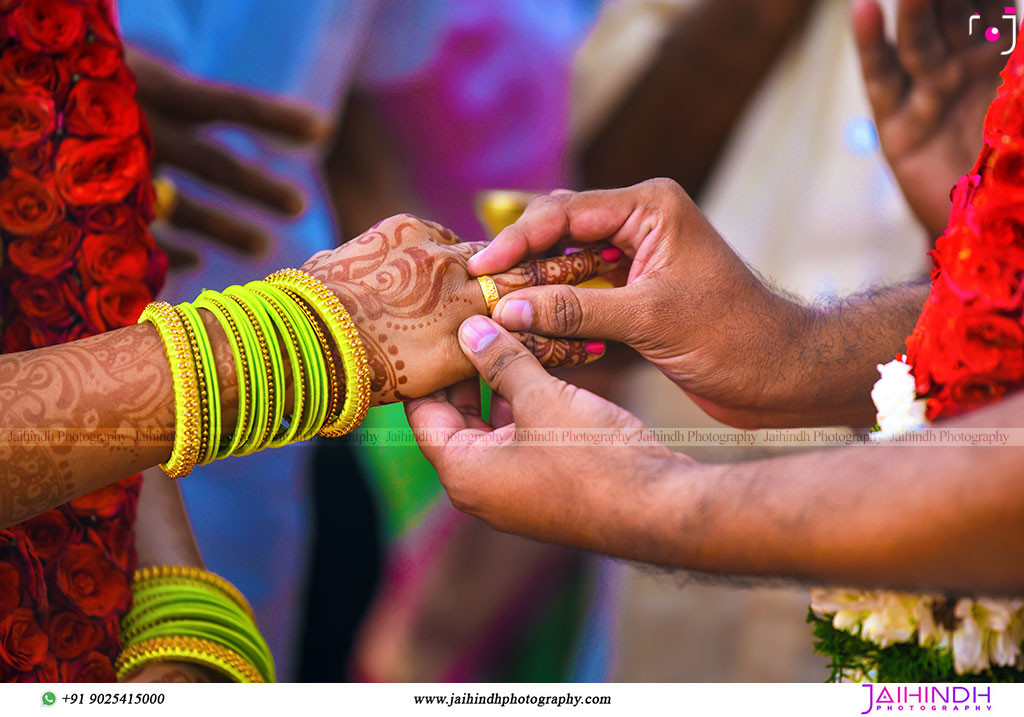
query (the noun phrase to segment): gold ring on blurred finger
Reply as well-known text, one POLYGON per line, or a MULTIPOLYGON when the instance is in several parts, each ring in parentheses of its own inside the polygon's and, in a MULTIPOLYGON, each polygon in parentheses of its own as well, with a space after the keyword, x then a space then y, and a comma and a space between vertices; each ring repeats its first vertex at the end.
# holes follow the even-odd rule
POLYGON ((492 314, 495 306, 498 302, 500 298, 496 284, 493 278, 487 274, 476 278, 483 292, 488 314, 492 314))
POLYGON ((154 207, 154 211, 156 219, 161 220, 167 220, 172 216, 178 204, 179 196, 177 188, 174 182, 168 177, 164 176, 160 176, 153 179, 153 184, 155 196, 154 207))

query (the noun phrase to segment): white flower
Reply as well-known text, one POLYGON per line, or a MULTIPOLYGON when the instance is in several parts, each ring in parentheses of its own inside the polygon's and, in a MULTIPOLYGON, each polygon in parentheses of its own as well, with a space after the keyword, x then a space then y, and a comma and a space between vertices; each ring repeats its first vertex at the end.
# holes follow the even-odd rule
POLYGON ((902 360, 894 360, 886 364, 876 366, 881 377, 874 385, 871 395, 877 411, 877 420, 881 431, 873 435, 880 440, 892 437, 905 432, 919 430, 929 424, 925 416, 926 400, 916 398, 914 379, 910 372, 910 366, 902 360))
POLYGON ((988 653, 981 627, 976 620, 973 601, 967 598, 959 600, 955 608, 955 616, 960 620, 952 635, 951 646, 956 674, 979 673, 989 669, 988 653))
POLYGON ((912 596, 906 596, 893 593, 884 594, 880 609, 872 612, 863 622, 861 630, 862 637, 884 647, 899 643, 907 642, 916 631, 916 622, 913 617, 913 609, 919 599, 912 596))

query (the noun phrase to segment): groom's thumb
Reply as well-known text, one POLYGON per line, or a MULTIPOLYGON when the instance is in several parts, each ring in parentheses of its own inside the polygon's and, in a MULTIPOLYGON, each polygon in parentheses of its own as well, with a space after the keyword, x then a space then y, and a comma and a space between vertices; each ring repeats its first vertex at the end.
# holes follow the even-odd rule
POLYGON ((464 352, 487 383, 515 407, 517 400, 529 395, 536 389, 551 381, 555 380, 523 345, 503 328, 487 317, 476 315, 464 321, 459 330, 459 341, 464 352))

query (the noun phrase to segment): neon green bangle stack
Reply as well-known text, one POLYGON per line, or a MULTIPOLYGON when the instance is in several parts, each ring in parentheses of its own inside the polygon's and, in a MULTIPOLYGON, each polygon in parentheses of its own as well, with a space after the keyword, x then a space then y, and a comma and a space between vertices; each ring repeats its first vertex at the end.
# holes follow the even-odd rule
POLYGON ((274 682, 275 678, 273 658, 253 619, 251 609, 237 589, 219 577, 198 568, 179 566, 163 566, 137 571, 133 587, 134 602, 132 608, 122 620, 121 629, 124 648, 116 665, 118 679, 122 679, 146 664, 155 662, 184 661, 202 665, 216 670, 232 680, 242 682, 274 682))
POLYGON ((175 445, 165 469, 173 478, 187 475, 194 466, 230 456, 242 456, 322 435, 339 436, 360 425, 370 401, 369 367, 361 339, 347 312, 330 290, 315 278, 292 268, 242 286, 232 286, 222 292, 204 291, 194 303, 150 305, 139 320, 155 323, 165 343, 176 392, 191 391, 188 401, 176 401, 175 445), (222 394, 213 346, 200 309, 208 312, 222 328, 231 349, 238 390, 238 412, 232 428, 222 421, 222 394))

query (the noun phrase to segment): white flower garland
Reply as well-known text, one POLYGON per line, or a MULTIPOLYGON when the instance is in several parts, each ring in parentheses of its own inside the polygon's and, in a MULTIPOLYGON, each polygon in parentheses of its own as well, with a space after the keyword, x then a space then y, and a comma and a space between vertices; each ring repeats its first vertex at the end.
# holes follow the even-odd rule
MULTIPOLYGON (((993 666, 1016 666, 1024 663, 1021 657, 1021 646, 1024 641, 1024 600, 960 599, 955 604, 952 629, 936 623, 934 607, 944 599, 940 596, 880 591, 859 591, 819 588, 811 591, 812 610, 820 616, 832 615, 832 626, 884 647, 913 641, 915 634, 917 643, 923 647, 951 650, 956 674, 981 673, 993 666)), ((917 397, 911 369, 904 356, 878 368, 881 378, 876 382, 871 395, 877 410, 879 430, 872 436, 880 441, 929 426, 925 415, 926 401, 917 397)), ((865 674, 862 679, 871 679, 871 675, 865 674)))

